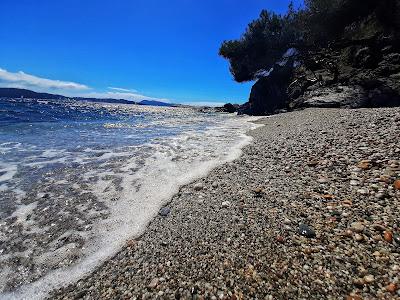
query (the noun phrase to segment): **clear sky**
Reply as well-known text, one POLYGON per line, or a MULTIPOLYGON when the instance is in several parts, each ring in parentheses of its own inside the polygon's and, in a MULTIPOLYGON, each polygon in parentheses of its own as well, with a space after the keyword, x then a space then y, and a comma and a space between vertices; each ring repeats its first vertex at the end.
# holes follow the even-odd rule
POLYGON ((251 83, 240 84, 233 81, 226 61, 217 54, 222 40, 239 38, 248 23, 257 17, 263 8, 282 13, 286 11, 289 1, 257 0, 95 0, 0 0, 0 86, 22 87, 45 92, 55 92, 67 95, 104 96, 133 99, 148 98, 166 99, 179 103, 226 102, 244 103, 248 99, 251 83))

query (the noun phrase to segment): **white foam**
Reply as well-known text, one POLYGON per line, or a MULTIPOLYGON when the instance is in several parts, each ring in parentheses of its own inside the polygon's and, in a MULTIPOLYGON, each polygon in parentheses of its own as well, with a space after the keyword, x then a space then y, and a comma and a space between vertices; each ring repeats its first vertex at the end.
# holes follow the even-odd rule
POLYGON ((17 173, 17 169, 18 169, 17 165, 13 164, 0 163, 0 174, 3 174, 1 175, 0 176, 0 183, 3 182, 11 180, 15 175, 17 173), (1 173, 5 172, 4 173, 4 174, 1 173))
POLYGON ((25 223, 28 215, 37 207, 37 202, 34 202, 27 205, 22 205, 17 208, 13 213, 11 217, 16 217, 18 223, 25 223))
MULTIPOLYGON (((251 142, 251 138, 245 135, 245 131, 261 126, 248 122, 256 118, 227 118, 220 123, 204 132, 189 131, 172 138, 160 139, 153 143, 141 147, 146 149, 150 148, 152 155, 147 157, 143 166, 137 171, 137 157, 133 156, 127 160, 123 167, 118 170, 117 174, 122 176, 122 191, 119 195, 119 201, 107 201, 110 211, 110 217, 94 225, 93 232, 94 237, 85 247, 85 255, 81 257, 77 263, 69 267, 54 270, 38 280, 11 293, 0 295, 3 299, 42 299, 53 289, 76 281, 91 271, 120 250, 127 240, 138 236, 143 233, 147 225, 157 214, 160 208, 166 203, 178 192, 180 187, 208 174, 214 167, 233 160, 239 157, 243 147, 251 142), (137 186, 141 187, 136 191, 137 186)), ((113 189, 104 189, 110 183, 104 180, 99 180, 93 187, 95 193, 102 199, 112 199, 117 192, 113 189)), ((34 203, 30 206, 22 207, 15 213, 22 218, 30 211, 34 209, 34 203)), ((102 158, 110 158, 113 156, 109 153, 102 158)), ((114 174, 111 170, 108 174, 114 174)))

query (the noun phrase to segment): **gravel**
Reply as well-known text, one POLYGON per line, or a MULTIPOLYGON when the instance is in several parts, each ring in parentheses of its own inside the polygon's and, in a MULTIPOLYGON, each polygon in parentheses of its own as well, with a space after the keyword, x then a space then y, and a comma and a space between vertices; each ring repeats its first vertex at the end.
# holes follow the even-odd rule
POLYGON ((158 216, 149 225, 145 233, 135 240, 127 241, 127 246, 93 273, 68 287, 55 291, 49 297, 54 299, 321 299, 399 299, 400 245, 400 191, 395 180, 400 180, 400 108, 347 110, 331 109, 310 109, 277 115, 257 121, 266 125, 251 132, 255 142, 245 148, 240 159, 217 168, 206 177, 182 188, 169 204, 170 212, 167 216, 158 216), (312 230, 314 234, 302 236, 300 227, 312 230))

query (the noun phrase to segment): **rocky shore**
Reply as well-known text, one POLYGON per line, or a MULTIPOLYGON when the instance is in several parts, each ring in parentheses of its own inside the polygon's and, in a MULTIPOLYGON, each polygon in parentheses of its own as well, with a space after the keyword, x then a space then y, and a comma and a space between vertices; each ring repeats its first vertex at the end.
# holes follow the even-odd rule
POLYGON ((297 299, 400 299, 400 138, 400 108, 392 108, 343 110, 312 108, 274 116, 258 121, 265 125, 251 132, 255 142, 244 148, 242 158, 217 168, 204 178, 184 187, 149 225, 145 233, 138 239, 127 241, 126 247, 92 274, 69 287, 53 292, 50 299, 297 299))

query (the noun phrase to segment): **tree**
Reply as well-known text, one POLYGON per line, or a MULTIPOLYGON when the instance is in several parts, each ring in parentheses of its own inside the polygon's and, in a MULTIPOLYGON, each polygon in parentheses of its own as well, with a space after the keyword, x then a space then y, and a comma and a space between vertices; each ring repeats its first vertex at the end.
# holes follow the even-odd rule
MULTIPOLYGON (((370 15, 377 23, 371 22, 371 32, 391 32, 399 37, 400 25, 400 0, 305 0, 303 9, 295 10, 293 4, 289 5, 288 12, 284 15, 278 15, 264 9, 258 18, 250 23, 247 27, 244 34, 237 40, 224 41, 220 47, 219 54, 230 62, 230 70, 235 80, 239 82, 255 80, 259 71, 264 70, 269 71, 289 48, 305 49, 310 48, 317 49, 344 37, 345 31, 352 33, 351 28, 362 28, 362 26, 357 26, 357 22, 366 21, 370 15)), ((363 28, 364 33, 369 29, 363 28)))
POLYGON ((229 60, 230 64, 230 70, 236 81, 240 82, 252 80, 259 70, 268 70, 279 60, 289 47, 296 39, 298 33, 293 23, 295 20, 295 14, 294 10, 290 10, 286 15, 281 16, 267 10, 263 10, 258 18, 250 23, 242 37, 238 40, 224 41, 219 51, 221 56, 229 60))

